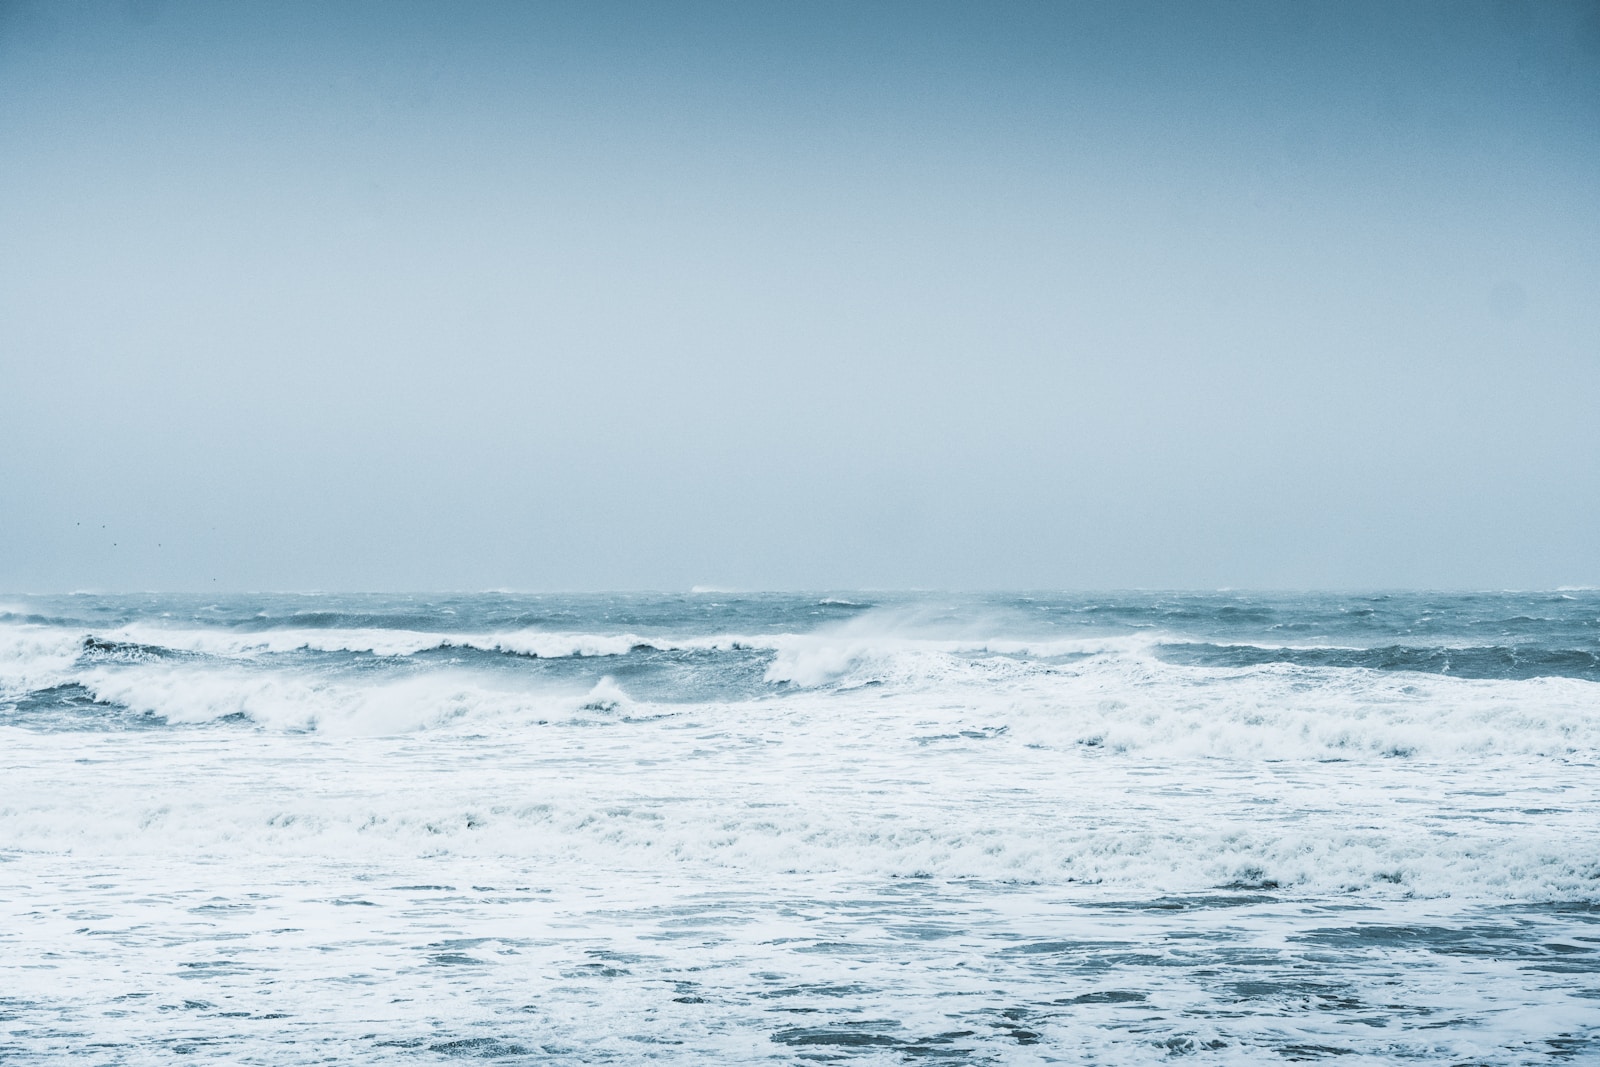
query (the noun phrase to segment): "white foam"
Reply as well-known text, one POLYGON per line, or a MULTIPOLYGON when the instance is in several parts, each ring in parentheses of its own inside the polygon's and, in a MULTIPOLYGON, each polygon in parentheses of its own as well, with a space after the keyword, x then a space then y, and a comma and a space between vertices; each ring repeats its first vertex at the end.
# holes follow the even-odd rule
POLYGON ((92 633, 102 640, 218 656, 234 657, 299 651, 352 652, 398 657, 438 648, 464 648, 550 658, 624 655, 639 646, 665 650, 724 649, 735 647, 764 647, 773 638, 732 634, 701 637, 558 631, 531 629, 474 633, 373 628, 335 629, 303 628, 242 632, 230 630, 170 628, 140 624, 92 633))
POLYGON ((360 683, 292 673, 158 661, 127 666, 97 667, 77 673, 76 678, 96 700, 184 725, 239 717, 269 730, 318 733, 339 736, 395 734, 462 723, 473 729, 490 722, 507 729, 544 717, 564 715, 585 700, 581 692, 557 686, 534 690, 509 688, 468 672, 442 671, 377 682, 360 683))
MULTIPOLYGON (((113 735, 90 741, 6 730, 9 802, 0 812, 0 846, 13 849, 71 849, 99 855, 191 854, 217 861, 261 851, 315 863, 339 857, 386 865, 440 855, 522 865, 564 878, 669 870, 774 884, 795 873, 847 880, 923 877, 1093 885, 1105 893, 1191 892, 1234 883, 1292 887, 1298 892, 1532 900, 1593 899, 1600 894, 1600 867, 1581 842, 1600 843, 1591 815, 1600 801, 1600 776, 1572 776, 1561 763, 1502 756, 1447 761, 1395 760, 1366 765, 1120 756, 1083 748, 1043 749, 960 708, 931 716, 921 708, 834 697, 682 709, 671 719, 633 717, 642 708, 610 680, 540 709, 523 706, 517 723, 504 705, 490 721, 477 717, 487 696, 457 688, 398 686, 337 707, 330 693, 308 694, 323 716, 316 734, 230 732, 188 740, 159 734, 113 735), (414 718, 424 705, 454 728, 404 737, 363 736, 414 718), (65 774, 61 760, 87 757, 91 768, 65 774)), ((240 709, 260 715, 260 700, 287 708, 293 694, 250 691, 240 709)))
POLYGON ((1038 1048, 1120 1064, 1167 1062, 1176 1050, 1216 1063, 1267 1062, 1282 1045, 1359 1048, 1344 1059, 1516 1063, 1550 1035, 1577 1031, 1593 1013, 1580 975, 1530 966, 1530 957, 1328 948, 1315 931, 1350 924, 1470 922, 1536 923, 1549 902, 1600 901, 1600 685, 1572 679, 1488 680, 1284 664, 1231 668, 1170 664, 1151 654, 1159 635, 1077 640, 1002 638, 880 618, 810 634, 678 636, 530 631, 466 635, 487 650, 604 657, 564 690, 518 660, 327 663, 277 653, 320 648, 398 657, 464 639, 462 634, 308 629, 247 635, 142 624, 97 636, 202 655, 104 655, 81 647, 85 632, 0 625, 0 682, 17 690, 73 679, 101 699, 189 724, 243 715, 250 723, 98 734, 0 726, 0 976, 12 980, 13 1045, 42 1062, 93 1040, 156 1063, 182 1034, 209 1034, 203 1054, 266 1061, 293 1053, 341 1062, 390 1063, 400 1047, 496 1050, 474 1042, 509 1034, 555 1062, 746 1062, 791 1053, 768 1033, 824 1017, 894 1020, 900 1034, 972 1032, 992 1061, 1023 1063, 1038 1048), (756 698, 652 705, 623 655, 636 645, 768 651, 768 689, 756 698), (1087 907, 1219 894, 1259 903, 1209 911, 1087 907), (1355 1004, 1413 1004, 1369 1028, 1364 1006, 1335 1019, 1319 996, 1332 989, 1355 1004), (1297 1001, 1248 1001, 1240 987, 1278 973, 1297 1001), (1001 1022, 1030 1004, 1039 1046, 1020 1046, 1001 1022), (1111 987, 1149 994, 1135 1009, 1075 1000, 1111 987), (777 993, 834 985, 827 999, 777 993))
POLYGON ((81 637, 54 627, 25 624, 0 623, 0 700, 15 699, 31 691, 49 688, 70 682, 74 675, 74 668, 82 647, 81 637))

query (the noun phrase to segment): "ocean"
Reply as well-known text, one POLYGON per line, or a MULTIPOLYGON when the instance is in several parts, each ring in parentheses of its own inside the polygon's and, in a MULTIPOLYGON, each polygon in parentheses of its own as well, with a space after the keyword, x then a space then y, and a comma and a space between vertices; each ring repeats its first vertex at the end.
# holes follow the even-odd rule
POLYGON ((909 594, 0 596, 0 1062, 13 1063, 425 1064, 446 1063, 1253 1064, 1307 1061, 1500 1065, 1600 1062, 1600 591, 1468 594, 909 594))

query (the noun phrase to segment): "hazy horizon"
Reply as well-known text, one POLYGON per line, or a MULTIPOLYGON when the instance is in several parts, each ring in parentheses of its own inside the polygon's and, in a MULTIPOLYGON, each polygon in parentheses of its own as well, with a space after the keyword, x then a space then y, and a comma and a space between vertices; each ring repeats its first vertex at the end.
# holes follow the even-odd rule
MULTIPOLYGON (((256 589, 198 585, 178 588, 110 589, 97 588, 0 590, 0 597, 50 598, 73 597, 99 598, 174 597, 347 597, 400 598, 508 597, 597 599, 606 597, 667 598, 673 597, 740 598, 849 595, 894 597, 973 596, 1031 598, 1049 596, 1097 597, 1138 596, 1208 597, 1235 596, 1242 598, 1289 599, 1300 596, 1386 597, 1435 594, 1450 597, 1518 595, 1555 595, 1600 592, 1600 586, 1586 585, 1517 588, 1400 586, 1333 588, 1253 587, 1165 587, 1143 586, 1103 587, 885 587, 733 588, 717 587, 633 587, 577 589, 496 587, 492 588, 265 588, 256 589)), ((0 603, 0 611, 11 609, 0 603)))
POLYGON ((0 278, 0 590, 187 590, 1060 589, 1547 589, 1600 585, 1600 5, 1550 4, 680 5, 38 3, 0 2, 0 278))

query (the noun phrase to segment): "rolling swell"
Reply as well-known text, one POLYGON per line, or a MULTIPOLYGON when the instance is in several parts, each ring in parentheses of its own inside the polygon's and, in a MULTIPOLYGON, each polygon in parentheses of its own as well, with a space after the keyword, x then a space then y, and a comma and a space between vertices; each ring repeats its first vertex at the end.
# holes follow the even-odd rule
MULTIPOLYGON (((621 664, 618 669, 641 675, 654 667, 670 667, 678 682, 692 685, 701 698, 712 695, 718 683, 748 676, 750 664, 769 664, 794 638, 718 635, 701 639, 528 631, 498 635, 479 635, 388 631, 415 637, 378 641, 310 639, 256 640, 241 634, 231 642, 211 641, 198 648, 90 635, 82 641, 84 661, 121 662, 213 656, 293 657, 380 656, 438 663, 489 665, 526 660, 546 665, 602 658, 621 664)), ((1306 667, 1437 674, 1481 680, 1554 677, 1600 681, 1600 651, 1588 648, 1552 648, 1529 644, 1460 646, 1392 644, 1373 647, 1289 646, 1160 640, 1149 646, 1160 661, 1177 665, 1234 669, 1283 664, 1306 667)), ((952 656, 1009 655, 1027 661, 1069 661, 1116 650, 1068 651, 1024 645, 1018 651, 1001 642, 895 642, 878 651, 857 641, 857 659, 919 647, 952 656)), ((281 637, 295 632, 273 631, 281 637)))
POLYGON ((1156 645, 1156 653, 1164 662, 1205 667, 1245 668, 1276 664, 1324 668, 1350 668, 1377 671, 1409 671, 1476 679, 1527 679, 1543 677, 1564 677, 1600 682, 1600 652, 1584 648, 1550 648, 1526 645, 1441 646, 1388 645, 1370 648, 1312 647, 1265 647, 1250 645, 1175 642, 1156 645))
POLYGON ((27 729, 119 727, 130 714, 141 724, 235 722, 299 729, 409 730, 463 722, 542 721, 587 704, 595 687, 609 687, 640 707, 715 706, 829 693, 1004 707, 1043 744, 1072 743, 1112 753, 1198 752, 1347 758, 1352 755, 1441 752, 1440 730, 1456 751, 1589 752, 1595 728, 1584 716, 1585 691, 1513 688, 1542 682, 1600 682, 1600 594, 1267 596, 1185 595, 943 597, 692 596, 522 597, 505 594, 452 597, 55 597, 8 604, 0 625, 0 715, 27 729), (1506 688, 1412 693, 1407 677, 1496 684, 1506 688))

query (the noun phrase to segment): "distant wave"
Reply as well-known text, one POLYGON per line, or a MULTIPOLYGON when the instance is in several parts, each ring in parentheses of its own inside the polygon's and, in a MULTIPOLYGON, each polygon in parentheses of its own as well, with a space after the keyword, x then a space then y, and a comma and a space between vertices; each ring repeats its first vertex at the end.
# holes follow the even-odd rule
POLYGON ((1276 646, 1187 642, 1156 645, 1157 654, 1168 662, 1217 667, 1250 667, 1277 663, 1313 667, 1339 667, 1386 671, 1410 671, 1482 679, 1523 679, 1541 677, 1566 677, 1600 681, 1600 652, 1584 648, 1550 648, 1523 645, 1441 646, 1386 645, 1368 648, 1333 646, 1276 646))
POLYGON ((573 721, 618 730, 643 717, 687 715, 708 723, 756 701, 777 717, 916 713, 932 724, 905 735, 919 745, 1018 744, 1101 759, 1261 759, 1373 761, 1501 756, 1586 760, 1600 755, 1600 623, 1590 605, 1538 596, 1344 598, 1293 610, 1280 604, 1185 596, 1141 603, 1085 598, 1071 603, 1074 631, 1047 618, 1057 607, 1028 596, 970 610, 939 596, 863 608, 812 594, 709 603, 678 596, 584 601, 472 598, 428 606, 363 598, 274 601, 171 604, 143 599, 18 602, 0 625, 0 726, 35 731, 221 727, 366 735, 429 731, 525 731, 573 721), (961 721, 938 724, 949 708, 962 708, 961 721), (525 625, 527 619, 557 619, 573 625, 525 625))
POLYGON ((849 632, 711 634, 698 636, 522 630, 479 634, 382 628, 237 630, 227 629, 182 629, 136 625, 78 635, 43 629, 31 631, 53 648, 78 647, 89 655, 113 656, 199 654, 231 658, 303 651, 401 657, 442 649, 461 649, 545 659, 624 656, 639 651, 667 652, 771 650, 798 667, 780 667, 784 680, 821 679, 844 670, 849 663, 910 653, 991 654, 1045 659, 1151 646, 1150 637, 1021 639, 1009 638, 936 639, 849 632))

